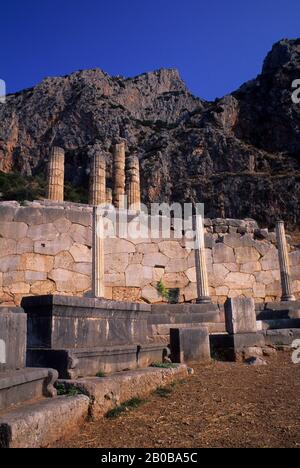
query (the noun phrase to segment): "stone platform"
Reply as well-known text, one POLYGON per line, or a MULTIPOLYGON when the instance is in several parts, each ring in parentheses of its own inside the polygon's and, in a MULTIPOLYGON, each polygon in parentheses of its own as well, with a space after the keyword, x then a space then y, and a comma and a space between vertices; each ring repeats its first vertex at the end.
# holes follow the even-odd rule
POLYGON ((147 366, 153 362, 162 361, 164 345, 148 343, 148 320, 151 313, 151 306, 142 304, 119 302, 85 297, 81 298, 64 296, 41 296, 24 298, 22 304, 28 316, 27 364, 34 367, 49 366, 58 370, 60 378, 76 378, 80 376, 92 376, 100 371, 113 372, 147 366))

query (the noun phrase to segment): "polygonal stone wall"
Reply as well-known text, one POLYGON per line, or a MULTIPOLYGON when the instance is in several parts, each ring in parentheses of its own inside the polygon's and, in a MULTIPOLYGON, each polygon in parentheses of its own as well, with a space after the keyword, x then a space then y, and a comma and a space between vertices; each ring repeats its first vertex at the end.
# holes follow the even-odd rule
MULTIPOLYGON (((34 202, 21 207, 16 201, 0 203, 0 304, 19 305, 22 297, 32 295, 61 294, 81 296, 91 289, 92 255, 92 208, 86 205, 62 204, 54 204, 50 202, 34 202)), ((254 297, 256 302, 272 301, 281 297, 281 291, 278 258, 274 234, 259 228, 254 221, 232 220, 205 220, 206 233, 205 237, 210 293, 214 302, 224 303, 227 298, 239 296, 254 297)), ((179 302, 196 300, 197 294, 194 252, 185 247, 184 240, 156 239, 137 240, 129 239, 105 239, 105 277, 106 295, 108 299, 154 303, 163 301, 157 291, 157 283, 161 280, 166 288, 180 288, 179 302)), ((300 298, 300 249, 290 251, 290 259, 294 294, 300 298)))

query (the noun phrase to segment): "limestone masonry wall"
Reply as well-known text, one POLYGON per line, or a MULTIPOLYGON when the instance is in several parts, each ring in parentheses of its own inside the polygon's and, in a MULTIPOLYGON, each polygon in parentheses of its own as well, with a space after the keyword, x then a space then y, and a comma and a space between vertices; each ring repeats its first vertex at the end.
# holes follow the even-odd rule
MULTIPOLYGON (((0 301, 2 305, 19 304, 23 296, 53 294, 82 295, 91 289, 92 257, 92 208, 84 205, 56 204, 49 202, 34 202, 22 207, 16 202, 2 202, 0 206, 0 301)), ((275 234, 258 228, 255 221, 217 219, 219 220, 205 220, 206 233, 205 238, 207 263, 211 296, 214 302, 223 303, 227 298, 241 295, 254 298, 256 302, 280 300, 281 290, 277 250, 275 244, 275 234)), ((167 288, 180 288, 180 302, 196 300, 197 294, 194 252, 185 247, 184 240, 157 239, 133 240, 113 239, 105 239, 105 294, 108 299, 154 303, 164 301, 157 292, 157 282, 161 280, 167 288)), ((293 286, 295 297, 300 298, 300 249, 291 248, 289 253, 293 286)))

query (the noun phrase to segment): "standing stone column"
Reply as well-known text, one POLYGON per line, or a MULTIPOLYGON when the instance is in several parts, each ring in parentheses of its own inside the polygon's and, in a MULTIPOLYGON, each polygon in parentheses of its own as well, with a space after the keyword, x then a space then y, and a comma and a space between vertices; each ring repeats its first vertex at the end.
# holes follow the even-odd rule
POLYGON ((94 207, 93 212, 93 245, 92 254, 93 258, 92 271, 92 288, 93 296, 97 298, 104 298, 105 294, 104 277, 104 223, 102 215, 96 207, 94 207))
POLYGON ((212 303, 210 296, 207 271, 206 260, 205 248, 203 219, 201 215, 195 215, 195 221, 196 237, 197 245, 195 251, 196 281, 197 279, 197 296, 198 294, 197 303, 199 304, 208 303, 212 303))
POLYGON ((276 232, 278 248, 279 262, 281 278, 282 292, 282 301, 295 301, 295 298, 292 292, 292 283, 291 279, 289 262, 287 242, 286 239, 284 223, 283 221, 279 221, 276 225, 276 232))
POLYGON ((113 201, 112 189, 111 188, 107 188, 106 191, 106 204, 108 205, 112 205, 113 201))
POLYGON ((140 211, 141 205, 140 182, 140 172, 139 161, 138 157, 135 155, 130 157, 128 164, 127 179, 127 187, 128 205, 129 209, 131 206, 134 211, 140 211))
POLYGON ((60 202, 64 202, 64 163, 65 157, 64 150, 59 147, 53 147, 51 151, 48 167, 48 178, 47 199, 54 201, 60 202))
POLYGON ((125 143, 123 142, 114 146, 113 156, 114 162, 114 178, 113 199, 113 203, 116 208, 121 209, 125 208, 125 148, 125 143))
POLYGON ((89 205, 98 205, 106 203, 106 160, 104 154, 97 152, 96 151, 92 158, 90 177, 89 186, 89 205))

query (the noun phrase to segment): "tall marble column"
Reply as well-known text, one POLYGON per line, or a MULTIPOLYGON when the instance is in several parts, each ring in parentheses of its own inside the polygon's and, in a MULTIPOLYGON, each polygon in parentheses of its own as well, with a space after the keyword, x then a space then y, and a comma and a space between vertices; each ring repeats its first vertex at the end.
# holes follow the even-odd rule
POLYGON ((89 186, 89 205, 98 205, 106 203, 106 162, 105 155, 99 152, 95 152, 92 158, 91 167, 89 186))
POLYGON ((113 151, 114 171, 113 203, 116 208, 121 209, 125 208, 125 148, 125 144, 124 142, 116 144, 113 151))
POLYGON ((295 301, 295 297, 292 291, 292 283, 290 271, 289 258, 288 253, 288 249, 285 232, 284 221, 278 221, 276 225, 276 231, 279 261, 281 279, 282 293, 282 301, 295 301))
POLYGON ((53 147, 50 156, 48 166, 48 176, 47 199, 54 201, 61 202, 65 201, 64 200, 64 163, 65 157, 64 150, 59 147, 53 147))
POLYGON ((104 298, 105 294, 104 275, 104 231, 103 233, 104 225, 103 216, 95 206, 93 212, 93 241, 92 256, 93 260, 92 265, 92 288, 93 296, 97 298, 104 298))
POLYGON ((108 205, 112 205, 113 203, 113 199, 112 190, 111 188, 107 188, 106 191, 106 204, 108 205))
POLYGON ((131 206, 134 211, 140 211, 141 205, 140 182, 140 168, 138 156, 134 155, 135 156, 131 156, 128 162, 127 177, 127 187, 128 205, 129 209, 131 206))
POLYGON ((195 251, 196 280, 197 282, 197 304, 212 303, 210 296, 207 271, 206 258, 205 248, 203 219, 201 215, 196 215, 195 218, 196 240, 197 243, 195 251))

